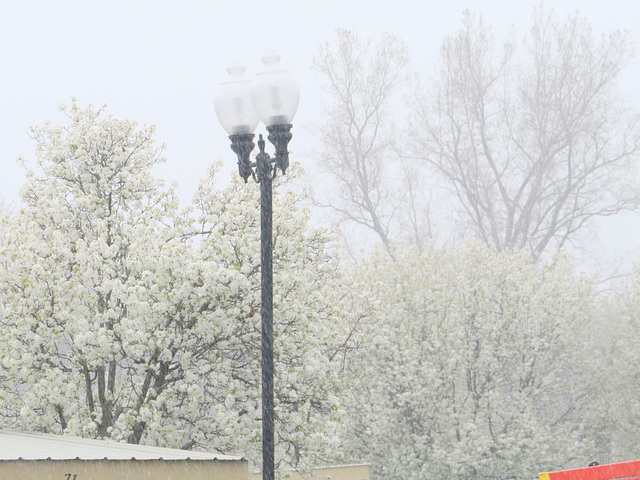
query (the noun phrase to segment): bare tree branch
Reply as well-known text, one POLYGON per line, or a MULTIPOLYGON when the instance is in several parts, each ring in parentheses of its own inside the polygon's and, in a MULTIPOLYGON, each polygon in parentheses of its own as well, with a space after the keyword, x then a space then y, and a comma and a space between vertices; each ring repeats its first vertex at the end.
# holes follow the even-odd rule
POLYGON ((576 15, 560 24, 540 7, 535 10, 531 32, 518 50, 512 41, 497 49, 483 20, 466 12, 462 30, 445 40, 433 89, 416 102, 413 119, 414 156, 420 156, 449 183, 477 235, 500 250, 528 248, 536 259, 548 248, 560 248, 572 240, 596 217, 613 215, 625 210, 637 210, 640 204, 635 164, 640 152, 640 118, 637 112, 629 112, 614 95, 615 80, 633 56, 627 35, 618 31, 599 41, 594 40, 591 25, 576 15))
MULTIPOLYGON (((419 222, 417 215, 420 210, 408 204, 416 200, 417 193, 397 152, 393 118, 390 113, 393 96, 406 79, 408 62, 407 47, 397 38, 389 34, 383 35, 376 44, 362 40, 350 31, 338 30, 335 42, 324 44, 314 61, 315 69, 324 77, 327 96, 325 115, 326 120, 313 127, 323 148, 318 156, 322 168, 329 173, 335 185, 329 200, 315 199, 318 205, 329 207, 344 221, 359 225, 375 233, 387 249, 401 233, 401 224, 417 230, 419 222)), ((416 238, 415 230, 409 236, 416 238)))

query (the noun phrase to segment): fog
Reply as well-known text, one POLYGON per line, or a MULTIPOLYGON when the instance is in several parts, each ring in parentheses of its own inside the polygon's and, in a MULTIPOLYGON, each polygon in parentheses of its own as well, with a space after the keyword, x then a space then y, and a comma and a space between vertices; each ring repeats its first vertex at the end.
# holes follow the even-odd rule
MULTIPOLYGON (((299 197, 277 190, 274 197, 277 456, 279 469, 345 462, 373 464, 374 478, 529 478, 539 471, 638 458, 638 278, 609 296, 580 272, 627 273, 640 256, 640 224, 637 213, 612 214, 634 207, 640 133, 630 115, 607 109, 618 96, 629 111, 640 111, 640 62, 632 58, 609 97, 607 80, 625 60, 626 48, 581 49, 581 29, 563 38, 567 60, 528 77, 522 63, 500 64, 501 54, 484 57, 476 22, 465 24, 465 9, 482 16, 498 49, 510 37, 520 53, 538 1, 455 0, 437 5, 410 1, 127 1, 35 1, 6 4, 0 22, 0 158, 0 199, 18 209, 21 186, 31 199, 14 222, 3 222, 0 255, 0 421, 7 427, 245 455, 260 467, 260 347, 260 253, 257 185, 237 181, 236 158, 214 112, 214 93, 231 62, 243 61, 250 77, 261 70, 262 54, 273 48, 300 84, 301 99, 289 151, 309 176, 290 168, 289 183, 313 187, 350 217, 351 252, 376 244, 359 263, 340 261, 333 236, 323 229, 338 216, 313 210, 311 220, 299 197), (368 69, 354 70, 365 101, 353 103, 355 116, 327 108, 336 92, 323 90, 340 54, 352 48, 366 58, 381 44, 390 51, 391 79, 397 67, 408 77, 386 105, 388 116, 367 111, 368 69), (350 140, 375 138, 380 131, 388 136, 368 149, 373 176, 349 177, 350 140), (188 221, 169 190, 157 187, 151 173, 176 184, 181 206, 189 205, 201 180, 204 188, 188 221), (39 175, 28 180, 18 158, 34 170, 37 145, 44 160, 39 175), (349 137, 351 124, 340 120, 361 116, 377 119, 349 137), (421 112, 412 87, 420 83, 431 109, 421 112), (68 124, 67 114, 77 118, 58 144, 54 125, 68 124), (430 201, 407 203, 409 185, 430 201), (429 204, 433 226, 415 212, 429 204), (552 257, 557 245, 571 252, 570 259, 552 257), (422 173, 408 184, 400 167, 422 173), (218 177, 209 176, 208 167, 221 159, 218 177), (167 163, 158 163, 155 148, 160 145, 167 163), (415 115, 410 136, 405 121, 410 112, 415 115)), ((593 26, 596 42, 618 29, 629 31, 631 46, 640 39, 640 2, 559 0, 543 5, 559 24, 577 11, 593 26)))
MULTIPOLYGON (((315 144, 308 131, 321 114, 320 76, 310 70, 312 59, 322 43, 331 40, 337 27, 349 29, 368 39, 389 31, 408 44, 412 68, 426 78, 430 77, 444 37, 458 29, 464 9, 479 13, 492 25, 497 39, 504 38, 513 29, 523 36, 529 27, 531 12, 537 1, 461 1, 417 4, 413 2, 352 1, 300 2, 278 0, 267 5, 256 1, 191 2, 187 5, 168 1, 52 2, 42 1, 12 2, 5 6, 0 24, 2 74, 0 78, 0 156, 2 160, 0 192, 7 202, 16 201, 25 176, 15 160, 20 155, 33 162, 35 143, 29 139, 29 128, 49 120, 57 124, 64 120, 56 108, 74 96, 80 104, 108 105, 109 111, 118 117, 157 127, 157 142, 165 142, 167 163, 157 173, 168 180, 178 182, 183 203, 188 203, 200 178, 214 159, 223 158, 226 164, 225 176, 233 173, 235 160, 213 112, 213 91, 226 75, 225 66, 239 58, 253 75, 261 68, 260 58, 267 48, 275 48, 300 82, 302 99, 296 122, 295 139, 290 147, 298 161, 313 169, 309 153, 315 144)), ((629 28, 635 41, 640 20, 640 4, 623 0, 609 2, 564 0, 546 3, 561 18, 579 9, 600 33, 629 28)), ((640 71, 637 61, 622 76, 621 92, 634 105, 640 105, 640 98, 634 85, 640 71)), ((613 234, 604 237, 615 245, 621 237, 628 237, 625 224, 611 226, 613 234)))

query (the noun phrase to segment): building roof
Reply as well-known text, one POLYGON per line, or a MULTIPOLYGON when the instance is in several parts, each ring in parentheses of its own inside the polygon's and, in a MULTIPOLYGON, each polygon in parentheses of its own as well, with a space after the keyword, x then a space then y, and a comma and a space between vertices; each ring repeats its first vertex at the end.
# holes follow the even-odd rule
POLYGON ((0 430, 0 461, 13 460, 173 460, 216 460, 220 461, 243 460, 242 457, 231 456, 213 453, 202 452, 120 443, 114 441, 89 439, 79 437, 9 431, 0 430))

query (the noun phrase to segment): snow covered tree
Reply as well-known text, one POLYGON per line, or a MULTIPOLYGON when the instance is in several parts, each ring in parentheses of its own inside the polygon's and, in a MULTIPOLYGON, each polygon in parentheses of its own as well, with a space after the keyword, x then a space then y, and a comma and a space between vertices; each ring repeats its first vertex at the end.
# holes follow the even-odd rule
POLYGON ((372 316, 359 326, 359 347, 347 362, 347 378, 350 388, 344 401, 348 409, 342 437, 348 458, 371 462, 374 478, 396 479, 455 478, 528 478, 537 472, 573 465, 585 465, 593 458, 594 444, 587 415, 593 388, 590 381, 589 329, 592 299, 589 284, 575 277, 568 264, 560 260, 551 266, 534 264, 528 253, 498 253, 482 244, 470 243, 460 249, 442 248, 420 253, 413 249, 396 249, 393 260, 386 254, 377 254, 358 268, 362 288, 374 304, 372 316))
MULTIPOLYGON (((220 193, 213 186, 213 176, 206 178, 196 195, 200 223, 178 213, 175 193, 152 176, 151 169, 161 159, 153 143, 153 131, 90 108, 83 110, 74 104, 63 109, 71 123, 63 127, 48 125, 35 129, 39 172, 30 171, 22 194, 24 205, 8 229, 7 244, 0 252, 1 397, 3 424, 22 428, 185 448, 206 448, 228 453, 244 453, 256 462, 259 457, 259 350, 259 309, 258 202, 252 187, 236 182, 220 193)), ((331 294, 338 267, 325 249, 327 234, 308 227, 306 214, 291 194, 276 195, 275 202, 276 335, 278 446, 281 462, 303 467, 330 453, 337 410, 334 393, 337 377, 330 361, 339 346, 337 299, 331 294)))
POLYGON ((627 34, 616 32, 597 41, 588 22, 576 15, 558 23, 539 6, 535 11, 530 35, 522 43, 510 42, 499 48, 481 18, 466 12, 462 29, 444 41, 434 83, 415 103, 413 132, 414 154, 435 170, 450 188, 459 207, 460 218, 472 233, 499 250, 529 248, 536 259, 545 251, 553 251, 575 240, 595 218, 638 209, 640 198, 637 179, 640 148, 640 115, 626 107, 615 94, 614 88, 620 73, 631 61, 632 50, 627 34))

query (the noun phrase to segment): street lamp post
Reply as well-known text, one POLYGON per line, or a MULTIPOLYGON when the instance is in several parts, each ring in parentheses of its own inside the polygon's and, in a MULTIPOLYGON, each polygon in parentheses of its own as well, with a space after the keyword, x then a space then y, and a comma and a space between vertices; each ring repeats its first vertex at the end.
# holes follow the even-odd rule
POLYGON ((246 183, 250 175, 260 186, 261 236, 261 309, 262 399, 262 434, 263 480, 274 480, 275 463, 274 454, 274 404, 273 319, 273 275, 272 210, 272 182, 279 168, 284 175, 289 164, 288 144, 291 139, 291 121, 296 112, 299 100, 299 91, 296 81, 279 64, 280 57, 272 52, 263 57, 265 69, 252 83, 244 77, 244 66, 235 64, 227 68, 231 78, 222 85, 215 97, 215 109, 220 122, 227 132, 231 141, 231 148, 238 157, 238 172, 246 183), (265 123, 268 133, 267 139, 275 146, 275 157, 271 157, 265 151, 265 142, 261 133, 258 142, 259 151, 254 162, 249 157, 255 146, 253 133, 260 120, 265 123))

